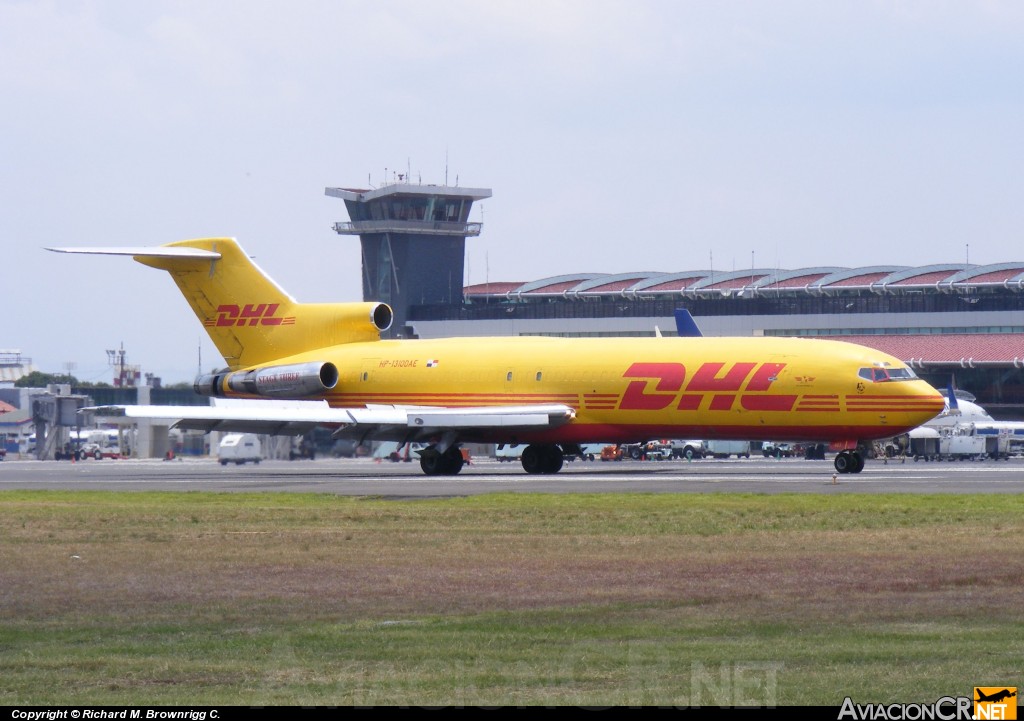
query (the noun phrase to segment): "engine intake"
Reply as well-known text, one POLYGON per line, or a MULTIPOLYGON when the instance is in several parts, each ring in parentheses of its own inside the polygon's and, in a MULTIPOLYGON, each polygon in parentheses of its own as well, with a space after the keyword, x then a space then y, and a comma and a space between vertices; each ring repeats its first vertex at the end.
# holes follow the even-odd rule
POLYGON ((233 395, 254 395, 275 398, 296 398, 319 394, 334 388, 339 378, 337 367, 331 362, 311 362, 299 364, 266 367, 255 369, 199 376, 194 383, 194 391, 200 395, 221 397, 233 395))
POLYGON ((376 328, 380 331, 388 330, 392 324, 393 320, 393 310, 389 305, 382 303, 377 303, 372 307, 371 314, 371 321, 376 328))

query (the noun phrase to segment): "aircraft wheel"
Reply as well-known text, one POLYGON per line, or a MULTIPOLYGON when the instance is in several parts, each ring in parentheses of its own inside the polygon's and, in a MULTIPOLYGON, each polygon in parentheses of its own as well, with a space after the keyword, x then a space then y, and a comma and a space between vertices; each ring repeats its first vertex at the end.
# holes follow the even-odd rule
POLYGON ((563 467, 564 459, 562 449, 556 445, 545 446, 544 453, 544 472, 552 474, 557 473, 563 467))
POLYGON ((443 465, 442 454, 434 453, 425 453, 420 456, 420 461, 421 469, 425 475, 433 476, 443 474, 443 465))
POLYGON ((544 472, 544 456, 542 452, 542 446, 534 445, 529 445, 523 451, 521 458, 522 465, 525 471, 530 474, 539 474, 544 472))
POLYGON ((530 444, 523 452, 521 459, 524 470, 531 474, 551 474, 556 473, 562 468, 564 461, 562 450, 559 446, 551 444, 530 444))
POLYGON ((850 471, 852 473, 860 473, 863 469, 865 465, 865 461, 862 455, 858 452, 855 451, 850 454, 853 465, 850 471))
POLYGON ((851 455, 848 451, 842 451, 835 456, 834 465, 837 472, 841 474, 850 473, 853 466, 851 455))
POLYGON ((464 459, 460 450, 457 446, 452 446, 441 456, 443 468, 442 473, 445 475, 456 475, 461 471, 464 464, 464 459))

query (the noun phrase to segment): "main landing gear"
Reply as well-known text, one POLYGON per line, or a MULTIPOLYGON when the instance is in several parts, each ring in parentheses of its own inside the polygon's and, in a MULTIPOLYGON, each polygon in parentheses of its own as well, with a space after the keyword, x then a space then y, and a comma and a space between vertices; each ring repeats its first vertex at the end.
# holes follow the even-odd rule
POLYGON ((834 465, 837 472, 841 474, 854 473, 860 473, 864 467, 864 459, 859 451, 842 451, 837 454, 834 461, 834 465))
POLYGON ((521 462, 525 471, 530 474, 553 474, 562 469, 564 459, 562 448, 554 444, 531 444, 524 449, 521 458, 521 462))
POLYGON ((427 475, 455 475, 460 472, 464 464, 464 459, 461 449, 457 446, 451 446, 444 453, 439 453, 433 448, 427 449, 421 452, 420 459, 421 470, 427 475))

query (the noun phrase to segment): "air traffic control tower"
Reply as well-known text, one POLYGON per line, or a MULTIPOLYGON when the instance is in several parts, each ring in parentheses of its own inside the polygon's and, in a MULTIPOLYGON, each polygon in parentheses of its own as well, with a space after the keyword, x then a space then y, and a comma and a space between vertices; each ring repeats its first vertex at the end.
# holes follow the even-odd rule
POLYGON ((473 201, 492 197, 489 189, 399 183, 370 190, 326 187, 326 195, 344 199, 351 222, 338 222, 333 227, 339 235, 359 235, 361 241, 363 300, 388 303, 394 311, 394 320, 390 330, 382 335, 393 338, 408 337, 406 322, 409 306, 431 303, 462 304, 466 237, 480 235, 482 223, 468 221, 473 201))

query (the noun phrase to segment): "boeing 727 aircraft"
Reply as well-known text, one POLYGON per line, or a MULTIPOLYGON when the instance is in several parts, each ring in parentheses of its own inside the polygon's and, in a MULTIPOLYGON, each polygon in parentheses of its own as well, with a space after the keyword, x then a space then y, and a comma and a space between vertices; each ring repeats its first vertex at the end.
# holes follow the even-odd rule
POLYGON ((898 359, 875 350, 839 341, 773 337, 585 338, 513 337, 380 340, 380 332, 390 326, 393 311, 385 304, 368 302, 327 304, 299 303, 282 290, 248 258, 233 238, 185 240, 153 248, 51 248, 58 252, 127 255, 144 264, 170 273, 225 360, 227 369, 195 379, 195 391, 208 396, 321 401, 305 409, 130 406, 119 407, 128 417, 174 419, 176 427, 267 433, 300 433, 318 425, 333 427, 338 437, 427 443, 419 458, 427 475, 456 474, 462 469, 461 443, 525 444, 521 463, 528 473, 555 473, 562 467, 563 453, 589 442, 643 442, 653 437, 828 442, 837 453, 834 466, 841 473, 857 473, 864 467, 858 444, 903 433, 926 422, 944 409, 943 397, 898 359))

